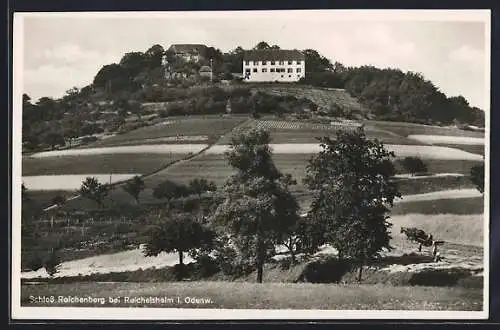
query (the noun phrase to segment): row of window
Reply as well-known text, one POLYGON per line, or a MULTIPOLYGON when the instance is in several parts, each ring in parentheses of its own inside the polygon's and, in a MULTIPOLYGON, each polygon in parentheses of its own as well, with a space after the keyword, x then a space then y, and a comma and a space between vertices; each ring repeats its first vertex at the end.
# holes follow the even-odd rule
MULTIPOLYGON (((276 72, 282 72, 293 73, 293 68, 288 68, 286 71, 285 68, 270 68, 270 71, 271 73, 276 72)), ((268 72, 267 68, 262 68, 261 71, 262 73, 266 73, 268 72)), ((299 73, 301 72, 301 68, 296 68, 296 72, 299 73)), ((257 73, 259 69, 255 68, 253 70, 254 73, 257 73)), ((248 68, 246 71, 249 72, 250 72, 248 68)))
MULTIPOLYGON (((288 63, 288 65, 299 64, 300 64, 301 61, 287 61, 288 63)), ((284 65, 285 63, 285 61, 277 61, 278 63, 278 65, 284 65)), ((253 63, 253 65, 259 65, 259 61, 252 61, 253 63)), ((270 65, 275 65, 276 63, 276 61, 270 61, 270 65)), ((262 65, 267 65, 267 61, 261 61, 262 65)), ((250 61, 245 61, 245 63, 247 66, 250 65, 250 61)))

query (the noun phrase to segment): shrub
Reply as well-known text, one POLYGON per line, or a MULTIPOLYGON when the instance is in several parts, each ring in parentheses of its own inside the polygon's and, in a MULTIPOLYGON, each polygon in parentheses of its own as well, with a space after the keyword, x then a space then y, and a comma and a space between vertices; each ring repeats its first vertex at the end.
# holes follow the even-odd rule
POLYGON ((425 163, 420 158, 416 157, 405 157, 402 162, 403 167, 410 173, 414 175, 418 173, 423 173, 427 172, 427 167, 425 163))
POLYGON ((44 264, 44 266, 47 272, 51 277, 55 275, 59 270, 60 264, 60 258, 57 253, 55 249, 53 249, 49 255, 47 259, 44 264))
POLYGON ((22 267, 30 270, 35 271, 36 271, 44 267, 44 262, 43 257, 39 254, 41 253, 37 252, 33 254, 23 254, 23 264, 26 266, 22 267))
POLYGON ((94 136, 86 136, 88 137, 84 137, 81 139, 81 143, 84 144, 88 144, 94 142, 98 140, 98 138, 94 136))
POLYGON ((169 180, 165 180, 156 186, 153 191, 153 196, 158 199, 165 198, 169 200, 176 198, 188 196, 191 193, 188 187, 182 184, 179 184, 173 181, 169 180))
POLYGON ((482 193, 484 192, 484 174, 485 170, 484 163, 483 164, 475 166, 472 167, 470 171, 470 178, 471 182, 475 185, 477 190, 482 193))
POLYGON ((67 199, 63 196, 61 195, 57 195, 53 197, 51 201, 53 205, 61 205, 65 204, 66 200, 67 199))
POLYGON ((213 275, 220 271, 219 265, 217 263, 214 258, 213 258, 206 254, 202 254, 196 258, 196 270, 200 277, 205 278, 213 275))

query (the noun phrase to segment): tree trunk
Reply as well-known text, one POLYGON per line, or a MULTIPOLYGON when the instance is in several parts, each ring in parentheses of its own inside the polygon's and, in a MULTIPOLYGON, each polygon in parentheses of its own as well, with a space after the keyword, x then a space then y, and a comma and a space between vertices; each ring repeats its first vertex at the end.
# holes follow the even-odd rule
POLYGON ((179 265, 183 266, 183 253, 182 251, 178 251, 179 257, 179 265))
POLYGON ((419 244, 419 248, 418 251, 421 252, 422 248, 422 244, 419 244))
POLYGON ((361 282, 362 276, 363 265, 362 263, 359 267, 358 272, 358 282, 361 282))
POLYGON ((264 261, 263 244, 259 238, 259 240, 257 248, 257 281, 258 283, 262 283, 263 281, 263 269, 264 261))
POLYGON ((290 250, 292 264, 295 264, 296 262, 296 258, 295 254, 297 247, 297 243, 294 250, 294 245, 292 239, 290 239, 289 244, 289 252, 290 250))

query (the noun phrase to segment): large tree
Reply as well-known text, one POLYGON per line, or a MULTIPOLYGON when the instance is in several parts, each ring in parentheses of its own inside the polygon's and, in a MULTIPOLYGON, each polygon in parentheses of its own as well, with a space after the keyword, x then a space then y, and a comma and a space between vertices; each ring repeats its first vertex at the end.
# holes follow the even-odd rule
POLYGON ((120 65, 116 64, 110 64, 102 67, 98 72, 94 78, 93 83, 94 86, 104 88, 107 92, 112 93, 125 90, 129 91, 135 87, 133 81, 133 76, 131 76, 130 71, 120 65))
MULTIPOLYGON (((179 257, 179 265, 182 269, 184 265, 184 253, 192 251, 205 245, 209 245, 214 237, 212 231, 206 227, 192 214, 169 213, 156 224, 150 231, 150 235, 146 244, 144 254, 147 256, 155 256, 162 252, 177 252, 179 257)), ((181 272, 180 277, 182 277, 183 272, 181 272)))
POLYGON ((228 162, 237 171, 228 180, 221 191, 223 201, 217 207, 213 214, 213 221, 216 227, 231 235, 239 247, 244 246, 244 253, 255 257, 255 266, 257 270, 257 282, 262 283, 263 277, 263 266, 269 254, 269 248, 281 242, 284 234, 289 232, 295 225, 298 220, 298 205, 296 200, 289 190, 290 177, 281 173, 274 164, 269 144, 271 140, 269 132, 262 130, 252 130, 247 133, 234 138, 226 155, 228 162))
POLYGON ((165 53, 164 49, 161 45, 157 44, 156 44, 151 47, 145 52, 146 59, 148 63, 150 69, 156 68, 161 66, 162 64, 162 60, 165 53))
POLYGON ((173 199, 188 196, 190 192, 189 188, 186 186, 170 180, 165 180, 157 185, 153 190, 153 196, 158 199, 166 199, 169 201, 173 199))
POLYGON ((136 204, 139 204, 139 196, 141 192, 145 189, 145 184, 143 180, 139 176, 135 176, 133 179, 125 183, 123 187, 123 190, 129 194, 134 198, 136 204))
POLYGON ((94 201, 98 204, 99 208, 102 208, 104 199, 108 194, 110 189, 109 185, 100 183, 97 178, 93 177, 87 177, 82 183, 81 187, 78 191, 81 196, 89 199, 94 201))
POLYGON ((390 237, 389 229, 391 225, 387 222, 389 209, 393 204, 394 198, 401 196, 396 185, 391 179, 395 172, 391 159, 395 154, 386 150, 382 143, 376 140, 368 140, 362 128, 355 131, 338 132, 336 140, 326 137, 320 139, 322 151, 311 159, 307 169, 306 183, 315 193, 310 215, 313 220, 324 228, 325 241, 338 250, 339 257, 351 259, 358 264, 359 269, 358 280, 361 280, 363 265, 378 254, 383 248, 390 249, 390 237))
POLYGON ((320 54, 315 50, 311 49, 307 49, 303 51, 305 56, 306 68, 306 72, 317 72, 315 73, 329 71, 333 70, 333 66, 329 59, 325 57, 320 54))

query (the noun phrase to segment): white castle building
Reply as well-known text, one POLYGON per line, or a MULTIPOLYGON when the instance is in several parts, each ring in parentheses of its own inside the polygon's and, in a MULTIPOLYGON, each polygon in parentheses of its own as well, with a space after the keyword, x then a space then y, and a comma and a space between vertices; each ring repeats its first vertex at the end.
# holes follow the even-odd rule
POLYGON ((305 76, 305 58, 304 54, 297 50, 267 49, 263 50, 253 50, 245 51, 243 61, 243 75, 244 81, 251 82, 296 82, 305 76))

